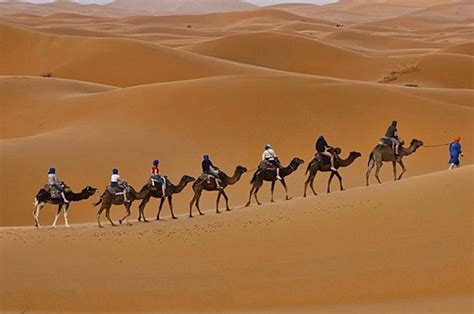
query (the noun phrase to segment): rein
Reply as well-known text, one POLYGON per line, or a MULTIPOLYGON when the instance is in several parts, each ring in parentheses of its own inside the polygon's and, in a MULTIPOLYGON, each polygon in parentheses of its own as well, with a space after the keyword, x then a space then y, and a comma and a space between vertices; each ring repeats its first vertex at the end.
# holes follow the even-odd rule
POLYGON ((421 147, 430 148, 439 147, 446 146, 447 146, 451 143, 444 143, 444 144, 428 145, 424 145, 421 147))

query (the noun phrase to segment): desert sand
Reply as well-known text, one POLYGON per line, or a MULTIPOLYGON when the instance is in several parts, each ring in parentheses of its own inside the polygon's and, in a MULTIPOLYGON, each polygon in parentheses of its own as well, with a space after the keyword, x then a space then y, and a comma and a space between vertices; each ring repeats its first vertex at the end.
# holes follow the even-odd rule
MULTIPOLYGON (((472 4, 468 1, 388 1, 348 0, 328 5, 287 4, 261 8, 230 1, 214 6, 213 1, 151 8, 149 1, 132 7, 130 1, 109 5, 0 3, 0 309, 18 311, 293 311, 332 313, 472 312, 473 282, 473 174, 474 69, 472 4), (71 205, 69 220, 73 228, 49 228, 56 208, 48 204, 41 212, 42 229, 33 228, 32 210, 35 193, 46 183, 47 168, 56 166, 59 177, 77 191, 88 185, 104 190, 113 167, 119 168, 122 177, 139 190, 147 181, 152 160, 160 159, 160 171, 176 184, 183 175, 199 176, 202 154, 206 154, 229 175, 238 164, 254 170, 265 144, 272 143, 285 166, 296 156, 306 161, 287 181, 292 201, 283 201, 284 191, 277 182, 275 203, 269 203, 269 182, 258 193, 264 205, 245 208, 252 173, 246 173, 238 183, 226 189, 233 211, 215 215, 215 193, 204 193, 201 204, 206 216, 187 218, 192 191, 189 186, 173 199, 178 220, 171 220, 165 204, 162 221, 121 226, 99 229, 95 221, 97 196, 71 205), (408 170, 404 179, 394 183, 390 164, 386 164, 380 173, 384 184, 364 187, 368 155, 393 119, 399 120, 400 135, 407 141, 419 138, 426 145, 404 160, 408 170), (314 154, 314 141, 322 133, 331 144, 342 147, 342 157, 356 150, 363 156, 341 171, 347 191, 340 192, 334 180, 331 194, 326 194, 327 173, 316 176, 318 196, 302 197, 306 166, 314 154), (447 146, 429 147, 450 142, 454 135, 461 135, 464 154, 462 168, 447 172, 447 146)), ((146 208, 146 217, 155 217, 158 201, 154 198, 146 208)), ((124 208, 115 206, 111 214, 115 220, 124 215, 124 208)), ((132 219, 138 217, 138 203, 132 204, 132 219)))

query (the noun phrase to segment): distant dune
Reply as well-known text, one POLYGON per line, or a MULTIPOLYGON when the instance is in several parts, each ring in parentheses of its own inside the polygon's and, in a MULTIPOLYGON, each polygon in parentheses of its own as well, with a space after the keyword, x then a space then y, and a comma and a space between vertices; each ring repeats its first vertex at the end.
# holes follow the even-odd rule
POLYGON ((117 0, 108 5, 108 6, 116 8, 132 10, 144 10, 152 12, 175 14, 185 14, 190 13, 195 14, 199 14, 215 12, 236 11, 254 9, 257 7, 249 3, 238 0, 162 0, 158 1, 150 0, 117 0))
MULTIPOLYGON (((119 1, 111 5, 82 5, 66 2, 37 5, 29 3, 0 3, 0 289, 0 312, 146 311, 364 313, 471 313, 473 296, 473 242, 472 225, 474 141, 474 57, 473 2, 465 0, 343 0, 327 5, 287 4, 258 8, 239 0, 119 1), (199 177, 204 154, 230 176, 239 164, 249 169, 236 184, 226 187, 231 211, 216 215, 216 193, 204 192, 200 204, 206 215, 188 218, 193 191, 189 185, 172 198, 178 220, 172 220, 166 203, 158 223, 155 220, 160 200, 152 199, 144 210, 151 223, 137 222, 139 202, 132 203, 132 226, 113 227, 102 218, 105 229, 99 229, 96 220, 98 195, 70 205, 68 230, 60 217, 57 230, 50 227, 58 207, 47 204, 40 212, 41 229, 33 228, 33 204, 36 193, 46 184, 49 167, 76 192, 88 185, 105 192, 113 168, 118 168, 123 179, 138 190, 148 182, 152 160, 160 159, 160 173, 175 185, 183 175, 199 177), (394 118, 399 124, 399 134, 407 143, 416 138, 425 144, 403 160, 408 173, 395 183, 392 165, 386 162, 379 173, 383 184, 377 184, 373 175, 367 188, 365 177, 369 155, 394 118), (296 156, 306 162, 285 179, 291 200, 284 201, 284 188, 276 181, 275 203, 270 203, 270 182, 258 190, 262 206, 243 207, 249 198, 250 182, 267 142, 274 147, 284 167, 296 156), (314 186, 319 195, 302 198, 307 167, 315 153, 315 140, 323 134, 330 145, 342 148, 342 158, 359 151, 362 156, 340 171, 345 190, 340 192, 337 180, 332 181, 331 193, 326 193, 329 173, 318 173, 314 186), (447 172, 449 155, 447 144, 460 135, 463 152, 460 169, 447 172)), ((112 206, 111 217, 116 221, 125 214, 124 206, 112 206)))
POLYGON ((390 68, 390 62, 385 62, 343 49, 303 37, 278 33, 251 33, 247 34, 231 36, 213 41, 201 43, 184 48, 192 52, 240 62, 288 71, 344 78, 368 80, 374 80, 383 75, 384 69, 390 68), (237 51, 234 46, 240 47, 237 51))
POLYGON ((67 37, 40 34, 26 30, 0 25, 0 36, 7 41, 15 41, 15 45, 7 47, 0 52, 2 63, 0 67, 0 74, 11 74, 40 76, 50 74, 55 77, 73 79, 117 86, 128 86, 219 75, 251 73, 262 73, 266 71, 251 66, 234 64, 168 48, 154 44, 123 39, 107 39, 67 37))

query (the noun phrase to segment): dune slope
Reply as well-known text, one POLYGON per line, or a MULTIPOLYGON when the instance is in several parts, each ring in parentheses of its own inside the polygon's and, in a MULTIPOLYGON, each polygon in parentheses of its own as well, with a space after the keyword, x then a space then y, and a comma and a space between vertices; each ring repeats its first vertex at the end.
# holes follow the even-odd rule
POLYGON ((436 311, 470 312, 472 304, 472 204, 474 200, 471 191, 474 175, 474 168, 470 166, 451 172, 443 172, 383 185, 357 189, 331 195, 236 210, 230 213, 127 227, 100 229, 89 225, 60 230, 0 229, 0 244, 2 248, 0 297, 4 310, 86 311, 189 310, 214 311, 243 310, 266 311, 274 310, 324 312, 333 311, 381 313, 381 309, 414 308, 421 303, 421 311, 434 299, 437 305, 436 311), (456 199, 456 206, 452 206, 452 199, 456 199))
POLYGON ((14 44, 4 46, 0 51, 0 75, 28 75, 37 76, 50 74, 55 77, 79 80, 117 86, 129 86, 168 81, 172 81, 219 75, 250 73, 263 73, 262 69, 244 65, 240 65, 193 54, 154 44, 126 39, 95 38, 73 37, 41 34, 36 32, 0 24, 0 41, 14 44))

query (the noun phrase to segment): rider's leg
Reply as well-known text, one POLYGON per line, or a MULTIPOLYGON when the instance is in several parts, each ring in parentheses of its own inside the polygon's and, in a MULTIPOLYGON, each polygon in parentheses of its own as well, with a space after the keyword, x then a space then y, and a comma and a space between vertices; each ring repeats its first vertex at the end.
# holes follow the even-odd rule
POLYGON ((166 194, 166 180, 163 176, 162 178, 162 195, 165 196, 166 194))

